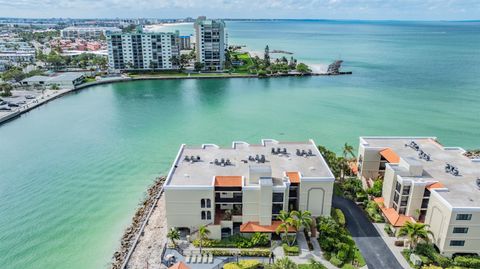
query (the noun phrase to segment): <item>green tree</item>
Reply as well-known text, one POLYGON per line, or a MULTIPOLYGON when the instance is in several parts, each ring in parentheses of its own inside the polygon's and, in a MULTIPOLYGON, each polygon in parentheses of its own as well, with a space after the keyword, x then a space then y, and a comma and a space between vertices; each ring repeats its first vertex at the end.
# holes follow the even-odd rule
POLYGON ((209 236, 211 232, 210 231, 205 224, 199 227, 198 233, 200 246, 200 253, 202 253, 202 245, 203 241, 208 239, 208 235, 209 236))
POLYGON ((433 234, 430 230, 426 229, 429 227, 428 226, 427 224, 419 223, 414 223, 409 221, 405 223, 405 225, 398 231, 398 236, 405 236, 405 235, 409 238, 410 244, 410 249, 415 249, 418 244, 419 241, 422 240, 429 242, 429 236, 430 234, 433 238, 433 234))
POLYGON ((52 84, 50 88, 52 90, 59 90, 59 86, 56 84, 52 84))
POLYGON ((174 245, 176 249, 177 246, 176 241, 174 240, 179 240, 180 238, 180 234, 178 230, 178 229, 172 227, 168 232, 167 234, 167 238, 171 240, 173 245, 174 245))
POLYGON ((201 62, 195 62, 194 65, 194 70, 198 72, 199 71, 203 69, 204 68, 204 64, 201 62))
POLYGON ((269 267, 269 268, 274 269, 297 269, 298 267, 296 263, 295 263, 287 257, 283 257, 285 258, 277 259, 277 260, 274 264, 269 267))
POLYGON ((308 67, 309 66, 303 63, 299 63, 298 65, 297 63, 296 70, 299 72, 303 74, 306 74, 311 72, 311 69, 308 67))
POLYGON ((306 210, 307 211, 292 211, 292 215, 296 217, 300 222, 301 226, 303 226, 307 230, 311 228, 312 222, 313 222, 311 212, 306 210))
POLYGON ((8 97, 12 95, 11 91, 13 90, 13 86, 7 83, 3 83, 1 84, 0 85, 0 96, 4 97, 8 97))
POLYGON ((269 48, 268 44, 265 48, 264 57, 264 62, 267 67, 270 65, 270 55, 269 48))
POLYGON ((23 73, 22 69, 19 67, 10 67, 9 69, 0 74, 1 78, 5 81, 9 81, 14 80, 15 82, 19 82, 20 81, 26 77, 25 73, 23 73))

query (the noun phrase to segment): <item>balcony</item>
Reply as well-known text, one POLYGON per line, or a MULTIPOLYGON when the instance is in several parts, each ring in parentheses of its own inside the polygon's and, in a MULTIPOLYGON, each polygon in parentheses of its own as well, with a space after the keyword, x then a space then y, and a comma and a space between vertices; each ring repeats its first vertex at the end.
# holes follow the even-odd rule
POLYGON ((230 197, 226 196, 222 196, 220 193, 216 193, 215 198, 215 203, 219 204, 226 203, 242 203, 243 198, 241 193, 235 193, 230 197))

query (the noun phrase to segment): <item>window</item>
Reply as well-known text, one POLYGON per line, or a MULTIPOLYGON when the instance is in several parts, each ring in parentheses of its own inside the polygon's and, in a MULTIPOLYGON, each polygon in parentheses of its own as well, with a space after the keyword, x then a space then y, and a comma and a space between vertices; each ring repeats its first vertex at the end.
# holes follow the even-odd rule
POLYGON ((399 205, 403 206, 406 206, 408 202, 408 196, 402 196, 401 200, 401 204, 399 205))
POLYGON ((458 214, 457 213, 456 220, 471 220, 472 216, 472 214, 458 214))
POLYGON ((395 203, 397 203, 398 205, 399 197, 398 193, 395 193, 394 195, 394 199, 395 203))
POLYGON ((408 186, 404 186, 403 189, 402 195, 408 195, 410 192, 410 188, 412 187, 408 186))
POLYGON ((281 210, 283 210, 283 204, 273 204, 272 207, 272 214, 276 214, 275 215, 280 213, 281 210))
POLYGON ((284 193, 273 193, 272 198, 273 202, 283 202, 284 193))
POLYGON ((429 200, 430 199, 423 199, 422 203, 421 208, 428 208, 429 200))
POLYGON ((211 208, 211 200, 209 199, 201 199, 201 208, 211 208))
POLYGON ((468 228, 464 227, 454 227, 453 229, 453 233, 464 233, 464 234, 468 233, 468 228))
POLYGON ((209 211, 201 211, 201 219, 204 220, 211 220, 211 212, 209 211))
POLYGON ((396 191, 400 192, 401 186, 399 182, 396 182, 396 191))
POLYGON ((400 214, 404 215, 406 211, 406 209, 407 208, 404 207, 400 208, 399 213, 400 214))
POLYGON ((465 240, 451 240, 450 242, 450 246, 464 246, 465 242, 465 240))

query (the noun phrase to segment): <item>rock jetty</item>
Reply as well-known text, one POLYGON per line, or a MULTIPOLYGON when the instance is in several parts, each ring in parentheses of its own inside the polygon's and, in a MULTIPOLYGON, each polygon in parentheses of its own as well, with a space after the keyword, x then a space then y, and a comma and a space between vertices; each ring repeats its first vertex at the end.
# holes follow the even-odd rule
POLYGON ((119 250, 114 253, 112 260, 112 269, 120 269, 124 263, 130 250, 130 249, 134 247, 135 239, 138 234, 139 233, 143 223, 147 221, 148 214, 150 210, 155 204, 157 200, 158 196, 162 189, 163 184, 166 178, 164 177, 158 177, 152 185, 147 191, 147 195, 145 199, 137 210, 132 220, 132 224, 126 229, 121 239, 119 250))

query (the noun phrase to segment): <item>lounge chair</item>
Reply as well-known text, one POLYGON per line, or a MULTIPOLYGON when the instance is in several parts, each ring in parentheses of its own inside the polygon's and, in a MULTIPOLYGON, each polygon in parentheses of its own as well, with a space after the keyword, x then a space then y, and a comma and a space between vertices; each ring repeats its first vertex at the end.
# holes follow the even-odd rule
POLYGON ((192 263, 196 263, 197 261, 197 255, 194 255, 192 258, 192 263))
POLYGON ((191 258, 193 258, 189 255, 188 254, 185 258, 186 263, 190 263, 191 262, 191 258))
POLYGON ((213 260, 213 255, 211 254, 209 254, 208 261, 208 263, 213 263, 214 259, 213 260))

